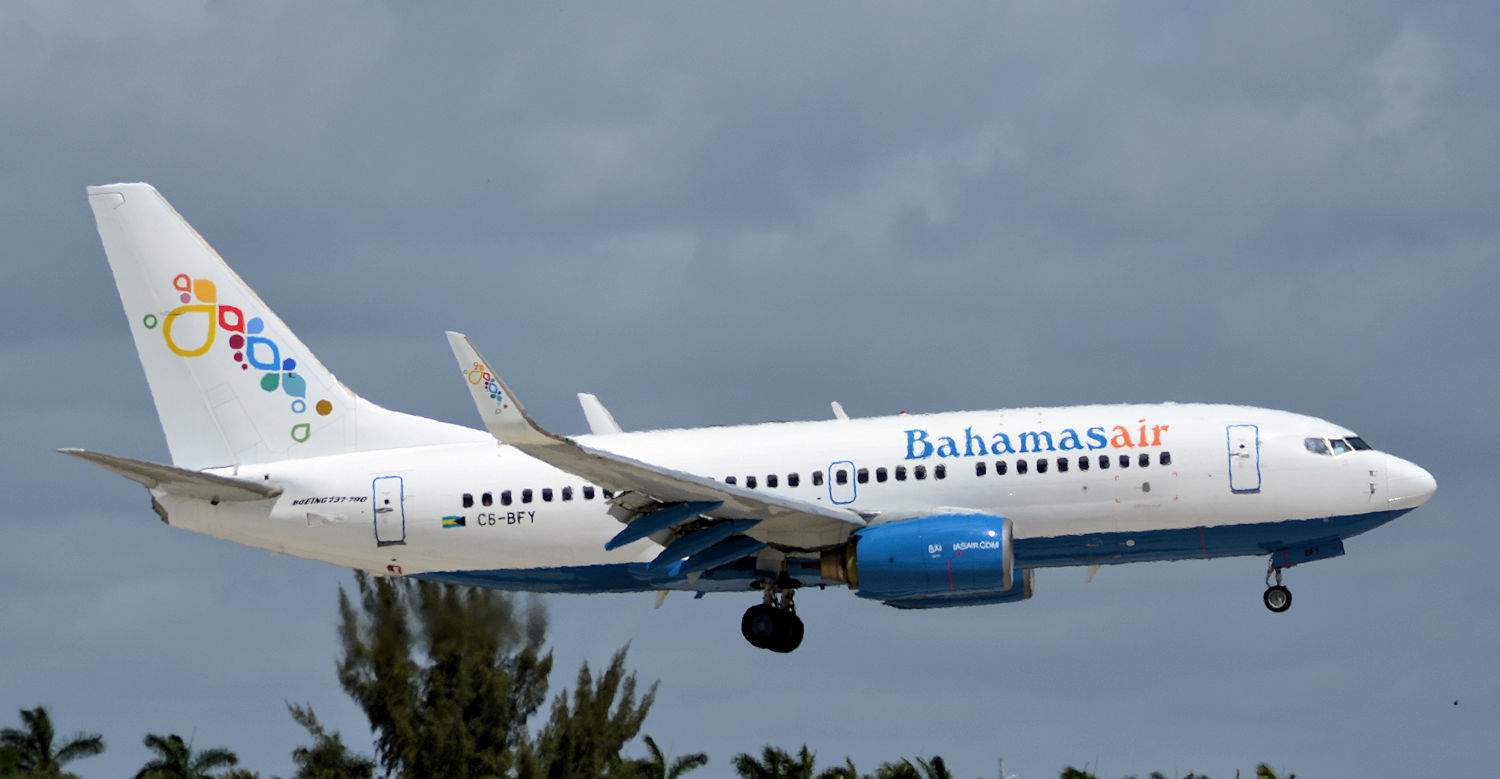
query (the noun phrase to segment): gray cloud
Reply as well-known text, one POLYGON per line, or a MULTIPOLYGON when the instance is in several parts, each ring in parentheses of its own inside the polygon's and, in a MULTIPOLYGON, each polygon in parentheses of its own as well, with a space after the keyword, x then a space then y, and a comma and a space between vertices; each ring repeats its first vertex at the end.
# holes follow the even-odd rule
POLYGON ((297 733, 280 702, 309 699, 359 744, 364 724, 333 683, 333 602, 342 571, 163 529, 138 489, 47 451, 69 445, 166 458, 82 193, 84 184, 152 180, 350 386, 388 406, 472 425, 472 406, 452 377, 442 329, 468 330, 546 424, 582 429, 572 392, 596 391, 628 428, 823 417, 835 397, 854 413, 1158 399, 1241 402, 1324 415, 1435 471, 1442 490, 1428 508, 1349 544, 1348 557, 1291 571, 1298 606, 1277 620, 1256 603, 1262 563, 1248 560, 1107 569, 1086 587, 1079 571, 1044 571, 1034 601, 1013 606, 904 615, 833 591, 800 598, 809 643, 790 659, 752 651, 732 631, 744 598, 576 597, 548 597, 565 681, 581 658, 599 662, 626 640, 642 676, 664 682, 647 730, 675 752, 709 750, 720 768, 734 752, 808 741, 829 764, 849 754, 867 768, 900 755, 943 753, 962 775, 989 774, 998 755, 1030 777, 1097 759, 1103 776, 1190 769, 1222 776, 1265 759, 1304 775, 1476 773, 1496 762, 1492 547, 1484 451, 1497 432, 1488 389, 1500 374, 1497 310, 1497 18, 1469 4, 973 5, 918 9, 902 4, 415 7, 381 3, 109 3, 13 2, 0 12, 0 149, 0 283, 0 421, 6 430, 0 651, 14 673, 0 677, 0 704, 51 704, 60 727, 104 730, 111 751, 78 767, 85 776, 121 775, 146 760, 141 733, 198 730, 198 744, 231 746, 260 771, 286 773, 297 733))

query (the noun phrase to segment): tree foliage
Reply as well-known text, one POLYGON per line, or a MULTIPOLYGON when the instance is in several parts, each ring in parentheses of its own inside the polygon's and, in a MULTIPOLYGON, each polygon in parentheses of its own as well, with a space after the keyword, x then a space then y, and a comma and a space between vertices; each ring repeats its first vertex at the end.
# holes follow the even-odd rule
POLYGON ((190 743, 184 741, 180 735, 174 733, 167 735, 149 734, 142 739, 146 747, 156 754, 155 758, 145 764, 135 775, 135 779, 218 779, 215 771, 232 768, 238 764, 238 757, 226 748, 214 748, 195 753, 190 743))
POLYGON ((0 771, 43 777, 69 777, 74 776, 63 771, 63 766, 78 759, 98 755, 104 751, 105 745, 101 735, 78 732, 63 740, 60 745, 55 744, 56 734, 50 715, 43 705, 33 709, 20 711, 22 728, 0 728, 0 771))
POLYGON ((292 779, 372 779, 375 768, 374 761, 362 755, 356 754, 344 745, 337 730, 329 734, 318 720, 310 706, 304 707, 289 703, 287 707, 293 719, 307 729, 313 740, 313 744, 309 746, 299 746, 293 749, 292 757, 297 770, 292 779))
POLYGON ((623 647, 614 654, 608 667, 596 682, 586 662, 581 666, 571 697, 564 692, 554 700, 549 720, 527 756, 519 773, 520 777, 546 777, 550 779, 591 779, 607 775, 611 767, 620 765, 618 756, 625 745, 637 735, 654 700, 656 684, 637 700, 635 674, 626 672, 624 664, 627 647, 623 647))
POLYGON ((341 589, 339 603, 343 656, 338 665, 340 683, 365 713, 376 736, 376 758, 390 776, 498 777, 510 774, 527 742, 526 722, 544 700, 553 656, 541 650, 547 619, 538 605, 519 612, 510 597, 498 591, 403 579, 379 578, 356 574, 358 606, 341 589))

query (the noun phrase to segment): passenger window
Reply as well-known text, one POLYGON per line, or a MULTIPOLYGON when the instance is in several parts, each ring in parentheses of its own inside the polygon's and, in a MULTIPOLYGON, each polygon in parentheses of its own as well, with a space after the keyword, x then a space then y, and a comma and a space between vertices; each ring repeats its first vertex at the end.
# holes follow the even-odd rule
POLYGON ((1140 453, 1138 457, 1138 463, 1139 467, 1148 467, 1150 464, 1150 457, 1149 453, 1140 453))
POLYGON ((1036 473, 1046 473, 1048 470, 1048 459, 1044 458, 1039 458, 1036 462, 1036 473))
POLYGON ((593 485, 587 485, 582 488, 582 495, 585 500, 593 500, 595 496, 595 491, 593 485))
POLYGON ((787 485, 794 488, 800 486, 800 477, 798 473, 791 473, 787 475, 787 485))
POLYGON ((824 483, 824 477, 823 473, 820 469, 819 471, 814 471, 811 475, 813 486, 822 486, 824 483))
POLYGON ((1104 471, 1110 467, 1110 460, 1108 455, 1099 455, 1098 462, 1099 468, 1104 471))
POLYGON ((610 500, 614 498, 614 494, 611 490, 607 489, 601 489, 601 493, 604 500, 610 500))
POLYGON ((1342 439, 1331 439, 1330 442, 1334 455, 1340 455, 1351 451, 1350 446, 1342 439))
POLYGON ((1070 461, 1065 457, 1059 457, 1057 461, 1057 470, 1060 472, 1068 472, 1070 461))
POLYGON ((1000 460, 995 462, 995 471, 996 475, 1006 475, 1008 467, 1007 462, 1002 460, 1000 460))
POLYGON ((562 488, 561 493, 561 501, 571 501, 573 498, 573 490, 571 486, 562 488))
POLYGON ((1310 452, 1320 455, 1329 455, 1330 451, 1326 441, 1321 438, 1308 438, 1304 439, 1304 447, 1310 452))
POLYGON ((1373 448, 1360 437, 1349 437, 1345 439, 1350 446, 1355 450, 1360 451, 1372 450, 1373 448))
POLYGON ((862 484, 867 484, 869 480, 869 472, 867 468, 859 468, 856 474, 857 483, 862 484))
POLYGON ((533 498, 533 489, 527 488, 522 490, 522 494, 521 495, 523 504, 528 504, 532 502, 533 498))
POLYGON ((975 476, 982 476, 986 475, 986 464, 983 460, 975 463, 975 476))
POLYGON ((757 478, 753 475, 748 475, 745 480, 745 486, 749 489, 755 489, 757 486, 757 478))
POLYGON ((487 507, 491 506, 493 501, 492 496, 490 492, 484 492, 481 497, 481 505, 487 507))
POLYGON ((918 465, 913 467, 913 476, 915 480, 925 480, 926 476, 926 465, 918 465))
POLYGON ((473 506, 474 502, 472 494, 468 493, 464 493, 462 496, 462 504, 463 508, 470 508, 473 506))
POLYGON ((726 476, 724 480, 726 484, 733 485, 737 485, 737 477, 733 476, 726 476))
POLYGON ((1130 458, 1128 454, 1122 454, 1118 456, 1119 463, 1120 468, 1128 468, 1130 464, 1130 458))
POLYGON ((503 490, 500 495, 500 503, 504 506, 508 506, 512 504, 512 495, 510 490, 503 490))
POLYGON ((836 485, 844 485, 848 484, 848 470, 840 469, 834 472, 836 485))
POLYGON ((1019 475, 1025 475, 1028 471, 1028 465, 1026 459, 1018 459, 1016 462, 1016 473, 1019 475))
POLYGON ((775 474, 770 474, 766 476, 766 486, 769 488, 776 488, 778 485, 778 476, 775 474))
POLYGON ((542 498, 544 502, 551 502, 553 498, 553 488, 542 488, 542 498))
POLYGON ((1086 471, 1090 469, 1090 461, 1089 456, 1085 455, 1078 458, 1078 466, 1079 470, 1086 471))
POLYGON ((888 476, 888 470, 884 467, 878 467, 875 472, 876 481, 879 483, 886 483, 888 476))
POLYGON ((1159 456, 1159 464, 1164 466, 1171 465, 1171 457, 1170 452, 1162 451, 1159 456))
POLYGON ((896 481, 905 481, 907 477, 907 471, 905 466, 896 466, 894 470, 894 477, 896 481))

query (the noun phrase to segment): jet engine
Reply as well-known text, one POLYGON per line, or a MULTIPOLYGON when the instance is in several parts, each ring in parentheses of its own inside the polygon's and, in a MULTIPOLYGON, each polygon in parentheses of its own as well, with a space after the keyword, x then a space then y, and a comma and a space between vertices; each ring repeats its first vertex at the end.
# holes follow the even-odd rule
POLYGON ((982 514, 944 514, 876 525, 856 531, 848 544, 822 553, 821 568, 823 579, 845 583, 861 597, 878 600, 899 608, 929 608, 1009 602, 1028 599, 1032 594, 1032 571, 1015 569, 1011 521, 1004 517, 982 514))

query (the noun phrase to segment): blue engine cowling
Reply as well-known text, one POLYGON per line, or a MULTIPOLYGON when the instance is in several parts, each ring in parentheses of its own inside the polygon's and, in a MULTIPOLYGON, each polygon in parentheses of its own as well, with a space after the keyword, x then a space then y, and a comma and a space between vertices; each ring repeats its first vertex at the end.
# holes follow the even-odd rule
POLYGON ((879 600, 901 608, 925 608, 1021 601, 1031 596, 1031 574, 1015 568, 1011 521, 1003 517, 981 514, 946 514, 892 522, 855 531, 852 543, 841 552, 838 566, 825 565, 825 572, 836 571, 861 597, 879 600))

